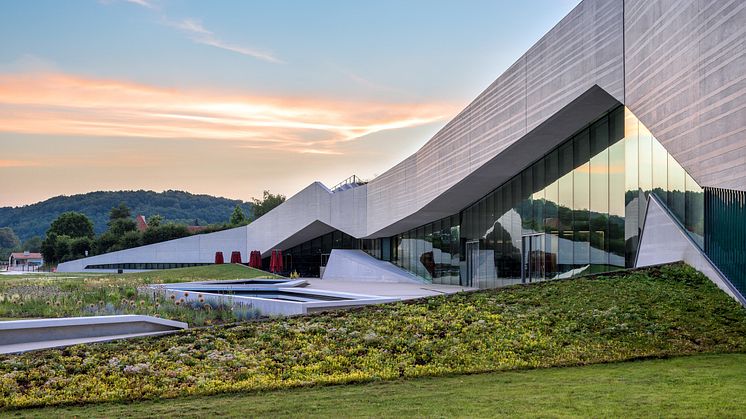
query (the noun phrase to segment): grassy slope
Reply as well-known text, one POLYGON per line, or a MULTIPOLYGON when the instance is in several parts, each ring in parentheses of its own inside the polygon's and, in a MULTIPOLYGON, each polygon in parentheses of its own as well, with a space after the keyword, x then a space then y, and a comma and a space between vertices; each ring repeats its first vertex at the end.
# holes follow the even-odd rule
POLYGON ((313 417, 487 417, 504 416, 523 417, 550 416, 621 417, 660 416, 675 417, 746 417, 746 401, 741 397, 746 391, 746 353, 684 357, 672 359, 596 365, 592 366, 414 379, 361 385, 316 387, 249 394, 236 394, 205 397, 193 397, 125 404, 105 404, 17 411, 14 416, 43 418, 53 416, 100 417, 148 416, 153 417, 207 417, 216 415, 242 417, 275 417, 280 416, 313 417))
POLYGON ((0 407, 142 399, 294 387, 315 384, 331 384, 557 366, 567 366, 702 353, 746 351, 746 311, 690 267, 674 266, 651 270, 564 281, 431 298, 417 303, 401 303, 312 316, 187 331, 165 337, 82 346, 0 357, 0 407))

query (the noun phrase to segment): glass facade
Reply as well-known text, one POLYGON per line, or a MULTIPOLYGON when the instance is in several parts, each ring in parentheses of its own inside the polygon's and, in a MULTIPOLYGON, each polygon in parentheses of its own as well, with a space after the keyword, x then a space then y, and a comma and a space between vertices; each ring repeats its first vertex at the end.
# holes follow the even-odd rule
MULTIPOLYGON (((303 277, 320 277, 320 267, 325 266, 332 249, 361 249, 364 241, 337 230, 332 232, 318 237, 283 251, 284 267, 287 272, 297 271, 303 277)), ((265 269, 269 267, 269 257, 263 259, 265 269)))
POLYGON ((626 110, 625 121, 626 191, 625 197, 626 215, 624 230, 627 250, 627 266, 633 266, 642 225, 645 216, 648 194, 653 193, 666 205, 670 212, 687 231, 698 246, 704 249, 704 191, 666 150, 642 123, 630 112, 626 110))
POLYGON ((458 213, 386 238, 360 240, 337 231, 287 250, 286 265, 304 275, 317 276, 331 249, 362 249, 376 258, 389 261, 429 282, 486 288, 570 277, 625 268, 634 266, 640 233, 649 194, 656 194, 700 246, 704 247, 704 192, 630 111, 620 106, 587 126, 488 194, 458 213))
POLYGON ((396 246, 391 261, 428 281, 484 288, 570 277, 634 266, 641 225, 644 219, 648 194, 656 193, 699 244, 703 244, 704 206, 703 191, 629 110, 619 107, 594 122, 490 193, 458 214, 400 234, 391 239, 396 246))
POLYGON ((460 255, 460 221, 458 215, 453 215, 397 235, 390 239, 392 249, 391 262, 398 266, 434 283, 459 285, 460 281, 461 260, 460 255))
POLYGON ((205 266, 212 265, 212 263, 114 263, 110 264, 100 264, 86 265, 84 269, 97 270, 120 270, 118 269, 127 270, 158 270, 182 268, 188 267, 205 266))

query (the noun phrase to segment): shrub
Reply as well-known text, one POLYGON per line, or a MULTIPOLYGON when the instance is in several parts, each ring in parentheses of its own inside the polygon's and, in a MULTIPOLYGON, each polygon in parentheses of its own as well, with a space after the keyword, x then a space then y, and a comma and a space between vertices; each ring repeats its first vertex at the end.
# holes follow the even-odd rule
POLYGON ((143 234, 142 240, 144 245, 151 244, 179 238, 185 237, 190 235, 188 229, 184 226, 171 223, 169 223, 156 227, 148 228, 143 234))

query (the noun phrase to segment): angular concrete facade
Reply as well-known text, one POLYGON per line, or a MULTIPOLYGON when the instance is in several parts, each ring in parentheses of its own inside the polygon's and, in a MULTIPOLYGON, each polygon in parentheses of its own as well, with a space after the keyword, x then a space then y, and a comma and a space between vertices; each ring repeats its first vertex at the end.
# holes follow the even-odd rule
POLYGON ((624 4, 625 76, 626 93, 624 103, 651 131, 701 185, 746 191, 746 47, 746 2, 739 0, 718 0, 714 1, 690 0, 676 2, 665 0, 626 0, 624 4))
MULTIPOLYGON (((258 249, 266 257, 272 249, 290 249, 336 231, 360 240, 380 239, 378 254, 385 261, 389 237, 459 213, 521 172, 606 113, 623 106, 643 123, 699 186, 746 190, 746 3, 738 0, 584 0, 418 151, 367 184, 333 191, 316 181, 261 218, 246 227, 107 254, 61 264, 59 270, 78 271, 92 265, 138 262, 161 263, 211 263, 216 251, 241 251, 245 259, 248 251, 258 249)), ((628 214, 628 218, 637 224, 638 213, 628 214)), ((464 262, 464 242, 459 256, 464 262)))

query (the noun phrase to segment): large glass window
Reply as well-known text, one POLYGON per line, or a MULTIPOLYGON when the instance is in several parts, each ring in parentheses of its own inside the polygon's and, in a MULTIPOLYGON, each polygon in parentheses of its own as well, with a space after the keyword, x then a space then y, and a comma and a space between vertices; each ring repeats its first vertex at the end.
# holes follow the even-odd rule
POLYGON ((544 230, 546 233, 546 261, 545 272, 548 279, 554 278, 558 272, 559 232, 558 198, 559 194, 559 181, 558 152, 556 149, 545 158, 545 179, 544 183, 547 185, 545 189, 544 220, 544 230))
POLYGON ((560 177, 558 183, 558 200, 559 204, 558 211, 559 223, 558 227, 559 243, 558 249, 559 253, 558 262, 560 272, 566 272, 573 269, 573 230, 572 226, 573 220, 573 143, 570 141, 559 149, 559 157, 560 177))
POLYGON ((625 197, 624 227, 625 235, 625 252, 626 266, 633 266, 636 253, 639 235, 639 210, 641 195, 640 180, 640 172, 639 168, 642 164, 626 164, 626 162, 640 162, 639 139, 639 126, 637 118, 629 112, 625 112, 625 135, 624 139, 625 155, 625 163, 621 168, 625 174, 625 186, 626 184, 625 197))
POLYGON ((590 258, 591 270, 602 272, 609 270, 608 238, 609 230, 609 125, 607 119, 603 119, 590 127, 590 145, 591 149, 590 168, 590 192, 589 197, 590 201, 589 214, 590 220, 589 224, 590 258))
POLYGON ((705 233, 704 228, 704 191, 693 179, 688 173, 685 173, 685 185, 686 189, 685 202, 685 225, 690 234, 701 247, 704 247, 704 237, 705 233))
POLYGON ((467 256, 465 250, 467 241, 474 258, 470 258, 476 284, 483 287, 507 285, 525 280, 554 279, 633 266, 648 194, 653 191, 700 244, 704 235, 704 192, 641 123, 625 108, 619 107, 581 130, 558 147, 536 161, 492 192, 454 216, 431 223, 397 236, 397 263, 422 277, 441 283, 470 283, 466 278, 467 256))
POLYGON ((533 208, 532 221, 532 230, 537 233, 542 233, 544 230, 545 184, 545 163, 543 159, 532 166, 532 171, 533 187, 532 204, 533 208))
POLYGON ((522 223, 523 225, 521 210, 522 199, 521 194, 521 179, 518 175, 510 182, 511 198, 511 215, 512 215, 510 232, 511 240, 511 278, 521 278, 522 266, 521 248, 522 246, 522 223))
POLYGON ((589 243, 589 214, 590 198, 589 194, 590 186, 590 165, 589 160, 590 156, 589 135, 589 131, 583 131, 575 137, 573 141, 574 153, 574 165, 575 163, 573 190, 573 234, 574 246, 573 263, 575 269, 579 272, 586 267, 589 263, 590 248, 589 243))
MULTIPOLYGON (((625 255, 625 198, 626 192, 624 167, 625 165, 625 140, 620 140, 609 147, 609 222, 608 243, 606 247, 609 252, 609 265, 612 267, 618 267, 622 268, 626 266, 625 255)), ((621 117, 618 124, 622 124, 621 117)))
POLYGON ((671 155, 667 156, 668 177, 667 182, 668 186, 667 203, 669 209, 681 220, 686 220, 685 212, 686 174, 684 170, 675 160, 671 155))
POLYGON ((296 270, 301 276, 310 277, 316 277, 320 276, 320 268, 326 260, 323 256, 329 254, 332 249, 361 249, 361 241, 340 231, 335 231, 318 237, 284 250, 284 254, 287 255, 285 269, 291 272, 296 270))
POLYGON ((644 204, 648 195, 653 189, 653 139, 651 134, 638 120, 638 181, 640 193, 638 207, 638 222, 642 228, 642 222, 645 218, 647 208, 644 204))
POLYGON ((423 244, 424 248, 421 257, 421 262, 425 270, 425 275, 423 276, 427 279, 431 279, 435 273, 435 263, 434 259, 432 242, 433 240, 433 224, 428 224, 424 226, 424 233, 423 244))
POLYGON ((629 110, 625 109, 625 132, 626 160, 625 167, 627 188, 625 230, 627 266, 633 266, 636 254, 639 233, 646 215, 647 202, 645 198, 652 191, 668 209, 675 219, 681 223, 699 246, 703 247, 704 223, 704 193, 702 189, 649 131, 629 110), (637 179, 633 178, 636 173, 637 179))
POLYGON ((460 284, 461 274, 460 276, 461 264, 460 258, 461 250, 460 215, 455 215, 451 217, 451 269, 452 285, 460 284))

